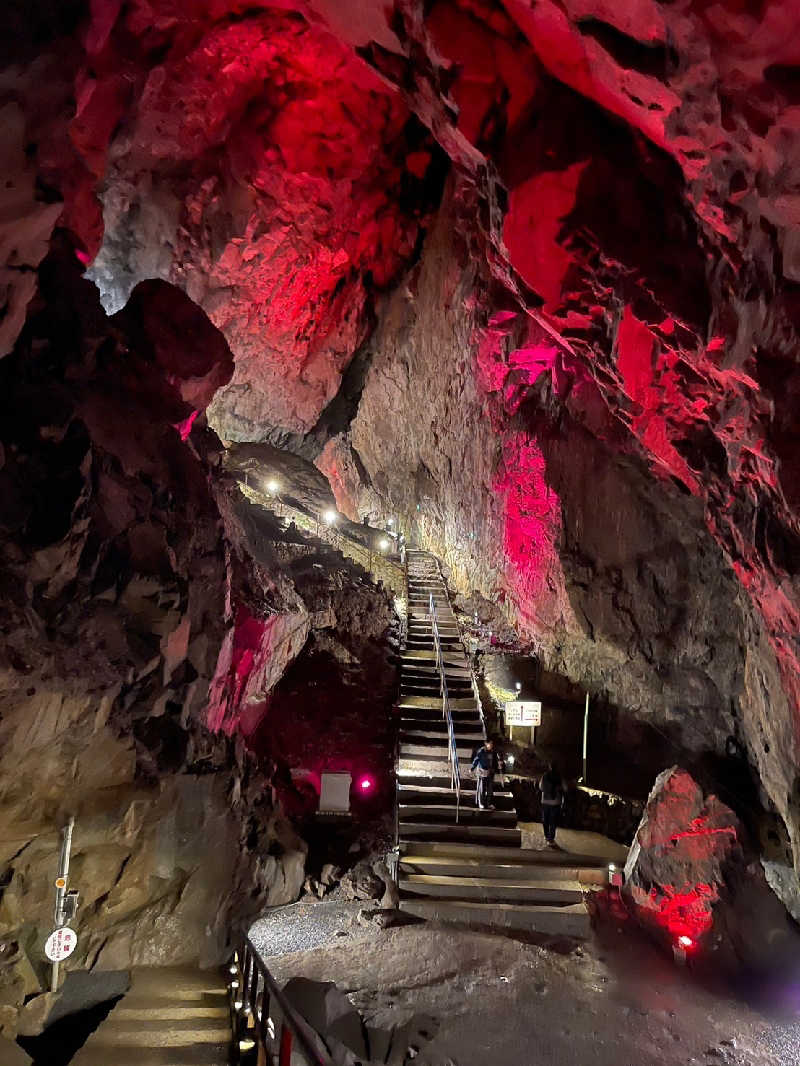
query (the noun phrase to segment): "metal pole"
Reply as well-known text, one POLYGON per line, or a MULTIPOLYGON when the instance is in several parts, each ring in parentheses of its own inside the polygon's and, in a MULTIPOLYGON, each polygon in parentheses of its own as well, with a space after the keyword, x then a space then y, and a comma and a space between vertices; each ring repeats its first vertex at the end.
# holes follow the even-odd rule
POLYGON ((584 714, 583 737, 582 759, 583 769, 582 780, 585 785, 587 781, 587 757, 588 735, 589 705, 589 695, 586 691, 585 698, 585 709, 584 714))
MULTIPOLYGON (((64 923, 63 907, 66 891, 70 860, 72 836, 74 825, 74 817, 71 815, 63 831, 62 843, 60 856, 58 873, 56 881, 56 894, 54 910, 54 921, 56 929, 62 927, 64 923)), ((52 966, 51 990, 55 993, 58 989, 59 964, 56 960, 52 966)))

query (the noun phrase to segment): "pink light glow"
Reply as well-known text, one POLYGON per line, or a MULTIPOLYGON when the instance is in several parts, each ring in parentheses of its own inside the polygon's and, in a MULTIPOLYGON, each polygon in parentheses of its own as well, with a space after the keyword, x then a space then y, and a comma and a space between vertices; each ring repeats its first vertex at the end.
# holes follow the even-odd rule
POLYGON ((184 420, 179 423, 175 424, 175 428, 179 433, 182 441, 186 441, 190 434, 195 421, 200 412, 196 409, 184 420))
POLYGON ((359 787, 362 791, 366 792, 372 789, 373 785, 372 779, 368 777, 363 777, 359 782, 359 787))
POLYGON ((678 939, 678 943, 682 948, 687 949, 693 946, 694 942, 691 937, 685 935, 681 935, 678 939))

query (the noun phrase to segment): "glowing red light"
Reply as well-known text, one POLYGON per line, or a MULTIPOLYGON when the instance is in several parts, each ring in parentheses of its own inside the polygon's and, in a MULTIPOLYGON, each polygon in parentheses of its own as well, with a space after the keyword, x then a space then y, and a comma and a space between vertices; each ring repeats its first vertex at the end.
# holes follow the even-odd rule
POLYGON ((687 949, 693 946, 693 942, 692 938, 686 935, 683 935, 678 938, 678 943, 682 948, 687 949))
POLYGON ((359 783, 359 787, 360 787, 362 791, 369 791, 373 786, 373 781, 368 777, 363 777, 359 783))

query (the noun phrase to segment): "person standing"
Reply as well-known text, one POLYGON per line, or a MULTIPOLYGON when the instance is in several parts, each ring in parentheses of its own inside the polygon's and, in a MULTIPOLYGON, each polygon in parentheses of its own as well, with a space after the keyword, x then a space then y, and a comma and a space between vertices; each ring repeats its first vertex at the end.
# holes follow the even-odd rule
POLYGON ((542 822, 545 838, 549 847, 556 847, 555 840, 560 814, 566 800, 566 787, 556 763, 552 762, 540 781, 541 808, 542 822))
POLYGON ((478 809, 495 810, 492 801, 494 775, 501 769, 501 761, 495 749, 494 740, 488 739, 475 753, 471 765, 477 776, 476 803, 478 809))

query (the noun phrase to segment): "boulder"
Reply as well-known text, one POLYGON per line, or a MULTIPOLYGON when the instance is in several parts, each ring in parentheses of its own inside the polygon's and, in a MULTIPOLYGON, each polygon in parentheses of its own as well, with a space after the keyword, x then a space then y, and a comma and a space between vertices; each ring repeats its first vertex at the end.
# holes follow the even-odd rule
POLYGON ((734 812, 713 795, 707 797, 688 772, 674 766, 659 775, 651 792, 625 866, 625 891, 640 923, 672 945, 682 936, 688 936, 696 943, 709 934, 714 924, 714 911, 725 890, 727 868, 742 857, 740 824, 734 812))
POLYGON ((367 862, 360 862, 343 876, 341 880, 341 887, 346 898, 351 901, 377 899, 384 895, 384 883, 367 862))

